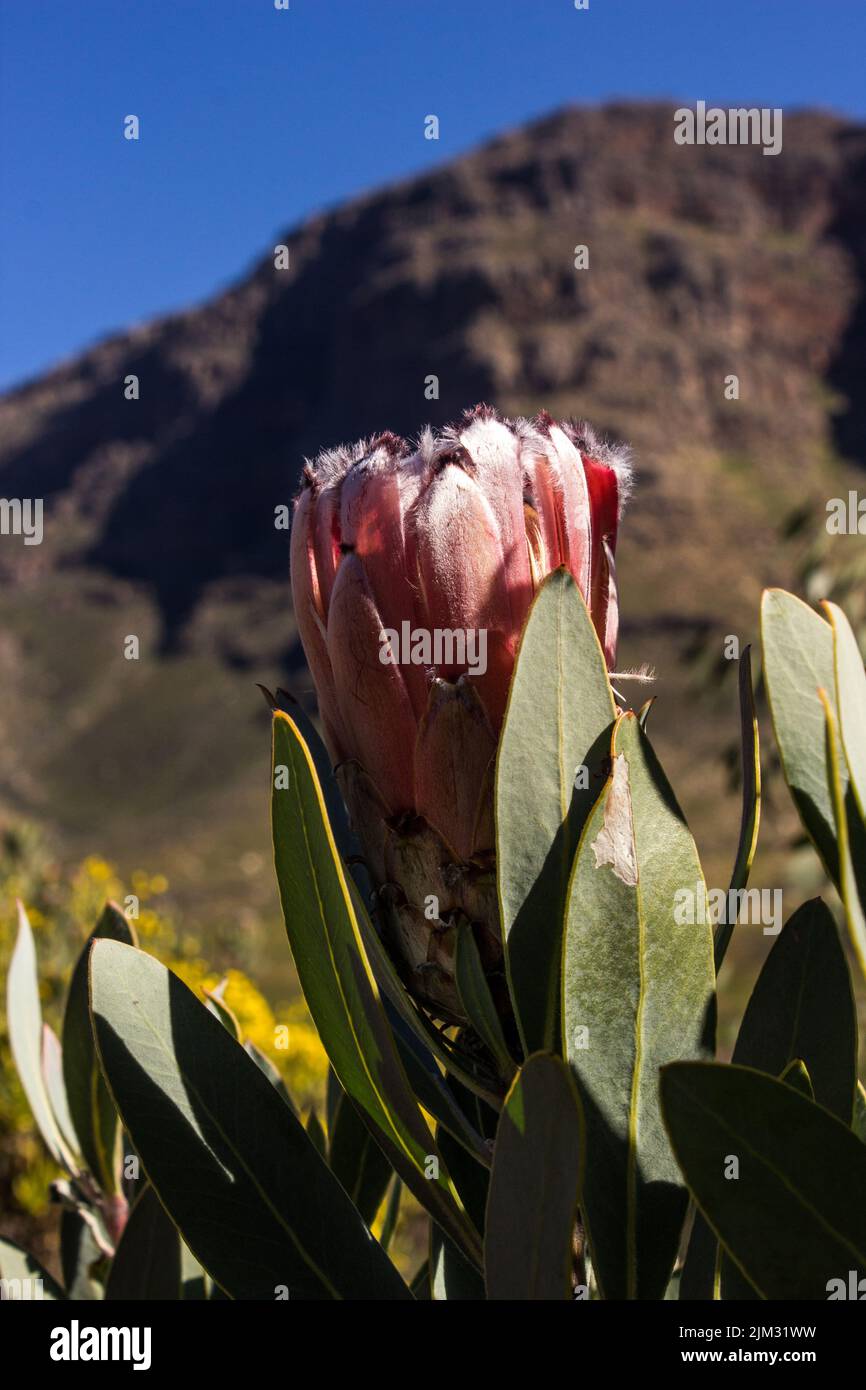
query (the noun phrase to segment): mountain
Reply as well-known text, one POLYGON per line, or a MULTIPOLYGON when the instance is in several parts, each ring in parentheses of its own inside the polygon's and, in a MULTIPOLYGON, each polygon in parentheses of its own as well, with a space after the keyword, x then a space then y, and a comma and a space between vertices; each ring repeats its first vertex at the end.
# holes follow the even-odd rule
POLYGON ((677 146, 672 106, 625 104, 563 111, 501 137, 446 166, 316 216, 284 234, 290 268, 277 270, 272 247, 241 282, 201 307, 160 319, 110 339, 0 399, 0 496, 45 499, 44 543, 0 536, 0 810, 45 822, 69 849, 108 851, 125 867, 165 868, 185 907, 231 929, 274 911, 266 828, 267 727, 255 680, 308 685, 296 645, 287 584, 287 533, 274 527, 275 508, 291 499, 305 454, 385 427, 410 436, 484 399, 507 413, 575 414, 634 446, 638 485, 619 542, 625 661, 650 660, 659 671, 656 737, 700 833, 735 837, 737 812, 717 757, 707 793, 697 765, 735 731, 735 681, 695 698, 691 660, 698 650, 718 658, 727 633, 753 640, 760 586, 794 581, 797 549, 781 535, 791 509, 812 504, 815 531, 823 526, 825 500, 857 484, 866 449, 866 127, 819 112, 786 115, 782 154, 767 158, 759 147, 677 146), (124 639, 139 636, 140 660, 125 659, 124 639), (125 399, 128 377, 138 377, 139 399, 125 399), (575 247, 587 247, 588 268, 575 268, 575 247), (429 377, 438 377, 438 400, 425 397, 429 377))

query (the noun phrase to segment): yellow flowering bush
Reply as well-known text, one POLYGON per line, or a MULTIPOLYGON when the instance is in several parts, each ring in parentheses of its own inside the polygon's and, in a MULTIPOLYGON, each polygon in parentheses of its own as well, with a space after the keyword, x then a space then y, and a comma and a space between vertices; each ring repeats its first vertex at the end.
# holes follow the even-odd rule
MULTIPOLYGON (((69 872, 50 854, 38 830, 26 825, 0 828, 0 969, 4 981, 16 936, 16 898, 24 901, 36 940, 42 1009, 46 1021, 59 1033, 66 990, 72 966, 108 899, 116 901, 133 920, 141 946, 175 972, 201 998, 225 981, 221 997, 237 1021, 243 1039, 251 1042, 278 1068, 299 1111, 315 1107, 323 1120, 328 1062, 301 996, 275 1011, 257 987, 240 969, 230 967, 224 976, 204 957, 200 937, 174 920, 167 897, 169 885, 164 875, 137 870, 126 885, 111 862, 91 854, 69 872)), ((6 1025, 4 988, 0 997, 0 1204, 7 1233, 35 1230, 48 1207, 49 1184, 58 1174, 39 1137, 12 1062, 6 1025)))

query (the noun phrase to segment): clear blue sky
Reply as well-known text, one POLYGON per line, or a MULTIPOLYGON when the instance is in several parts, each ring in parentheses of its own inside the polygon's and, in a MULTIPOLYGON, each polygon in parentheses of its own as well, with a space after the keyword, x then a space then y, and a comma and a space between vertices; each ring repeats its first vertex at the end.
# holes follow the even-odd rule
POLYGON ((494 132, 568 103, 623 97, 655 97, 792 107, 816 105, 866 117, 866 0, 590 0, 589 10, 576 12, 573 0, 291 0, 289 12, 276 12, 273 0, 0 0, 0 387, 19 381, 114 330, 204 298, 242 274, 282 230, 312 211, 470 148, 494 132), (432 112, 442 121, 439 143, 423 139, 423 117, 432 112), (123 117, 138 114, 142 136, 137 144, 122 138, 123 117))

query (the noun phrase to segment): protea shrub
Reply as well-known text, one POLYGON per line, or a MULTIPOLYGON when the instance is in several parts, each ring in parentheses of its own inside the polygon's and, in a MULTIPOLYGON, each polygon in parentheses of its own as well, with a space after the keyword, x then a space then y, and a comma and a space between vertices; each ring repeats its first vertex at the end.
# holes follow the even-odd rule
POLYGON ((326 743, 377 887, 386 939, 409 990, 446 1021, 466 1021, 453 975, 456 923, 469 920, 498 1006, 507 1015, 494 866, 493 782, 497 748, 520 636, 533 598, 545 577, 561 566, 570 572, 587 604, 609 667, 615 661, 618 623, 615 553, 618 528, 631 477, 627 449, 602 443, 589 426, 540 415, 534 420, 503 421, 488 407, 477 407, 439 435, 426 429, 415 449, 391 433, 323 453, 307 465, 295 511, 291 555, 292 592, 301 641, 315 682, 326 743))
MULTIPOLYGON (((46 1298, 480 1300, 860 1299, 866 1286, 866 1093, 857 1079, 857 1017, 848 963, 832 912, 819 897, 798 907, 771 946, 740 1025, 731 1063, 715 1061, 716 982, 732 932, 762 931, 761 920, 711 920, 709 901, 741 901, 755 860, 760 804, 760 752, 748 647, 739 659, 743 810, 727 888, 708 894, 696 845, 647 734, 648 706, 633 712, 610 683, 617 639, 616 538, 629 475, 625 458, 578 425, 504 420, 478 409, 440 437, 425 433, 415 450, 387 434, 309 465, 295 515, 291 573, 298 623, 315 683, 327 748, 296 701, 274 698, 271 802, 276 878, 298 979, 331 1067, 326 1106, 302 1121, 273 1056, 253 1048, 216 992, 205 1003, 159 960, 136 947, 134 931, 118 908, 105 913, 74 970, 61 1042, 42 1026, 35 943, 24 911, 9 972, 7 1023, 21 1082, 50 1154, 65 1169, 62 1279, 54 1279, 12 1241, 0 1238, 0 1292, 12 1298, 36 1281, 46 1298), (429 1255, 399 1269, 390 1244, 404 1187, 429 1216, 429 1255)), ((818 613, 783 591, 768 590, 761 605, 762 671, 783 771, 804 828, 839 894, 855 957, 866 970, 866 676, 854 633, 835 604, 818 613)))

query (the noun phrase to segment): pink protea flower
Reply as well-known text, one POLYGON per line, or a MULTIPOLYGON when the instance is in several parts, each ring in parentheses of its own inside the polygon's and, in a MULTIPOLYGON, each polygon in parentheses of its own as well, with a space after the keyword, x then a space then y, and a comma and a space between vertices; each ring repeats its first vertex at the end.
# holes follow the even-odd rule
POLYGON ((414 996, 445 1020, 460 1021, 462 1013, 452 973, 455 925, 461 914, 469 918, 495 994, 505 998, 494 880, 492 793, 496 750, 519 638, 533 596, 544 577, 558 566, 567 566, 585 597, 610 667, 615 659, 618 613, 614 558, 618 525, 629 480, 627 454, 599 442, 590 428, 541 416, 533 421, 505 422, 484 406, 438 437, 427 429, 415 450, 390 433, 324 454, 307 466, 295 513, 291 549, 292 592, 300 635, 316 687, 326 740, 354 823, 377 883, 389 948, 414 996))

